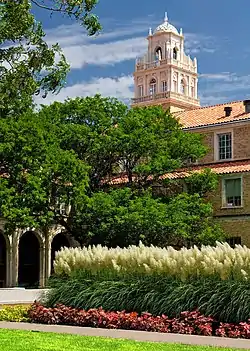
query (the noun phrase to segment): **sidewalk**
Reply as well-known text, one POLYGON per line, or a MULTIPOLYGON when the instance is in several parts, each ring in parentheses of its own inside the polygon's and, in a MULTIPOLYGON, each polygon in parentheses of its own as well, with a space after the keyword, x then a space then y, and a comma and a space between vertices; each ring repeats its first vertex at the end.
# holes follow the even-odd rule
POLYGON ((0 288, 0 305, 5 305, 5 304, 9 305, 14 304, 32 304, 35 300, 39 300, 42 295, 48 291, 48 289, 34 289, 14 288, 0 288))
POLYGON ((250 340, 215 337, 198 336, 174 334, 167 334, 151 332, 120 330, 102 329, 82 327, 63 326, 55 325, 46 325, 25 323, 0 322, 0 328, 19 330, 27 330, 45 332, 75 334, 85 336, 90 336, 105 337, 127 339, 138 341, 178 343, 189 345, 193 345, 223 347, 243 349, 247 349, 250 350, 250 340))

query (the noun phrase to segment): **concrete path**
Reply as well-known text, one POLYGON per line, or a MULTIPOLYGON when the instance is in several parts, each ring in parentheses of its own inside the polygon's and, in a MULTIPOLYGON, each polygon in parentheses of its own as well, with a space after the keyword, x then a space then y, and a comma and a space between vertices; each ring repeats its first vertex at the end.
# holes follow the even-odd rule
POLYGON ((137 341, 159 342, 174 343, 179 343, 189 345, 197 345, 208 346, 223 347, 243 349, 247 349, 250 350, 250 340, 213 337, 197 336, 174 334, 169 334, 150 332, 137 331, 102 329, 83 327, 62 326, 54 325, 45 325, 26 323, 22 323, 0 322, 0 328, 20 330, 27 330, 45 332, 49 332, 73 334, 85 336, 92 336, 116 338, 136 340, 137 341))

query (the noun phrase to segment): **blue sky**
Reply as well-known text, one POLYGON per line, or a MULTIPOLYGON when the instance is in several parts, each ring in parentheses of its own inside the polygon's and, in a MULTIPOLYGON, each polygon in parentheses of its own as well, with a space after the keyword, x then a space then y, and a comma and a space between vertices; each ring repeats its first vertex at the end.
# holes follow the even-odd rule
POLYGON ((154 28, 159 24, 163 22, 164 12, 168 12, 169 22, 178 28, 182 27, 185 38, 186 53, 197 57, 199 74, 199 95, 202 105, 215 104, 235 100, 241 100, 250 97, 250 49, 249 30, 250 0, 233 1, 229 0, 178 0, 125 0, 100 0, 95 11, 103 26, 102 34, 94 38, 88 37, 81 26, 74 21, 58 15, 51 16, 47 11, 34 9, 37 18, 42 21, 47 37, 47 41, 52 44, 58 42, 61 46, 71 66, 71 71, 68 77, 66 87, 56 96, 49 95, 42 103, 49 103, 56 100, 62 101, 68 97, 92 95, 99 93, 106 96, 114 96, 127 102, 133 95, 133 80, 132 76, 136 57, 141 55, 146 51, 148 27, 154 28))

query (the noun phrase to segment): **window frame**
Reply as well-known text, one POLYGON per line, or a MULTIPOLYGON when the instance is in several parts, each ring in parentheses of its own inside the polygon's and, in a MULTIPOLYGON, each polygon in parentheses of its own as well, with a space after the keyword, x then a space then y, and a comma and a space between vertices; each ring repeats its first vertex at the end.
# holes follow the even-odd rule
POLYGON ((234 136, 233 129, 227 129, 223 130, 223 129, 220 131, 218 131, 214 133, 214 159, 215 161, 224 162, 230 161, 234 159, 234 136), (224 135, 226 134, 231 134, 231 158, 220 159, 220 155, 219 140, 220 135, 224 135))
POLYGON ((168 85, 166 80, 162 80, 164 81, 161 81, 161 91, 163 92, 167 92, 168 90, 168 85))
POLYGON ((243 175, 236 175, 234 176, 223 177, 222 180, 222 209, 231 209, 242 208, 244 207, 243 190, 243 175), (241 199, 241 205, 235 206, 229 206, 227 202, 226 189, 226 181, 229 180, 233 180, 235 179, 240 179, 241 183, 240 185, 241 191, 241 195, 240 193, 241 199))
POLYGON ((141 85, 138 85, 138 95, 139 97, 143 97, 144 95, 144 88, 143 84, 139 84, 141 85))

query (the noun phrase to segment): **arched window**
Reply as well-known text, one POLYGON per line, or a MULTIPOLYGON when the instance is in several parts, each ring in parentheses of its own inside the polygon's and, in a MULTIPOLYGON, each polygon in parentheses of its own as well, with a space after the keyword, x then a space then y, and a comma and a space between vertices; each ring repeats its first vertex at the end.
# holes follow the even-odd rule
POLYGON ((182 79, 181 82, 180 91, 181 89, 181 94, 186 94, 186 84, 184 79, 182 79))
POLYGON ((176 60, 177 60, 178 50, 176 47, 173 49, 173 59, 176 60))
POLYGON ((156 58, 157 61, 161 61, 163 57, 162 56, 162 51, 161 47, 157 47, 155 52, 156 58))
POLYGON ((156 94, 157 89, 155 88, 157 87, 156 84, 156 79, 152 78, 150 82, 149 91, 150 95, 152 95, 156 94))

